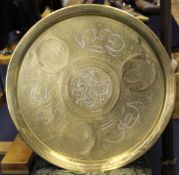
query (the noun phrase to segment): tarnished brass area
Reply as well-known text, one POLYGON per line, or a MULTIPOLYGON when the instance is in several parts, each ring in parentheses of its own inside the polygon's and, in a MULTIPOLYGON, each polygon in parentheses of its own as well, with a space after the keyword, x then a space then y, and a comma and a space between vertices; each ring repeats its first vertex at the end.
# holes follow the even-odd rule
POLYGON ((167 53, 153 32, 141 22, 137 20, 130 15, 117 9, 105 6, 95 5, 81 5, 63 9, 53 13, 35 25, 22 39, 15 52, 9 66, 7 80, 7 98, 9 110, 15 124, 19 132, 25 140, 33 149, 38 154, 50 162, 58 166, 68 169, 80 171, 103 171, 117 168, 125 165, 137 158, 149 149, 159 136, 166 126, 171 114, 174 102, 175 93, 174 78, 167 53))

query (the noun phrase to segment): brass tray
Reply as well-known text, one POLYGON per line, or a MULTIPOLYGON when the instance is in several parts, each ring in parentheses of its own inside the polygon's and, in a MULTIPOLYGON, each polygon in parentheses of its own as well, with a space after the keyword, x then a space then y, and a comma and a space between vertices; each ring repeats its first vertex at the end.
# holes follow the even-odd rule
POLYGON ((30 29, 19 44, 10 63, 8 70, 6 91, 9 110, 13 120, 19 132, 25 140, 37 154, 52 163, 60 167, 73 170, 89 172, 94 171, 105 171, 126 165, 140 156, 148 150, 161 134, 165 127, 171 115, 175 96, 175 82, 168 55, 157 38, 151 30, 141 22, 137 20, 130 15, 117 9, 106 6, 94 5, 81 5, 63 9, 58 11, 43 19, 30 29))

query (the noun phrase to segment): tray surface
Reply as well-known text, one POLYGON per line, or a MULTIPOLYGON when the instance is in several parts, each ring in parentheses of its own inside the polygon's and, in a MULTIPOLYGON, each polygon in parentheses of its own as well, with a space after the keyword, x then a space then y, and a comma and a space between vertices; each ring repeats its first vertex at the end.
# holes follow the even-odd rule
POLYGON ((175 91, 174 80, 168 56, 164 49, 155 35, 145 25, 128 14, 119 10, 110 7, 97 5, 81 5, 63 9, 56 12, 37 23, 24 37, 19 44, 15 52, 8 68, 7 84, 6 88, 8 105, 13 120, 19 132, 25 140, 33 149, 38 154, 55 165, 68 169, 82 171, 103 171, 112 169, 123 166, 132 161, 148 150, 160 135, 167 123, 170 117, 174 103, 175 91))

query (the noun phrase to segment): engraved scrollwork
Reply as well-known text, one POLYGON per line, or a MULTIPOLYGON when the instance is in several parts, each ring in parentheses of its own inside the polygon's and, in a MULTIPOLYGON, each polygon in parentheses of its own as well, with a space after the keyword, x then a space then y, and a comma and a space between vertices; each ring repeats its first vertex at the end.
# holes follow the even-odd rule
POLYGON ((81 105, 79 106, 84 107, 93 108, 100 107, 106 103, 109 99, 111 96, 111 89, 112 91, 111 83, 108 77, 108 75, 106 75, 100 70, 92 68, 88 68, 90 69, 87 69, 79 71, 72 77, 71 82, 71 94, 76 104, 81 105))
POLYGON ((148 55, 145 55, 137 54, 132 56, 131 56, 125 64, 124 63, 122 74, 123 72, 122 78, 126 86, 130 89, 134 91, 141 91, 146 90, 153 85, 157 77, 157 71, 153 62, 150 60, 148 55))
POLYGON ((50 103, 49 103, 46 105, 42 106, 38 109, 37 109, 36 113, 37 121, 39 121, 43 123, 44 125, 48 125, 52 123, 55 118, 59 121, 64 122, 65 120, 65 116, 64 112, 61 108, 57 107, 55 107, 52 103, 51 101, 50 103))
POLYGON ((126 129, 130 129, 134 127, 136 123, 139 119, 140 115, 140 112, 138 108, 139 106, 143 106, 143 103, 139 102, 130 102, 126 103, 126 105, 124 109, 123 116, 124 118, 121 123, 119 123, 118 127, 122 127, 126 129))
POLYGON ((129 49, 130 53, 143 54, 145 54, 146 53, 146 49, 144 48, 143 43, 141 37, 136 37, 131 43, 131 44, 129 49))
POLYGON ((39 83, 35 83, 31 89, 31 94, 30 94, 32 99, 38 102, 44 102, 42 103, 46 102, 50 102, 52 97, 52 93, 53 89, 52 86, 48 86, 48 88, 45 84, 39 83))
POLYGON ((121 115, 119 120, 117 121, 112 118, 101 126, 100 132, 105 141, 113 143, 117 143, 121 141, 125 136, 127 129, 130 129, 134 127, 140 116, 140 114, 139 110, 137 106, 139 105, 143 105, 143 103, 139 102, 128 102, 130 103, 126 103, 126 106, 121 108, 121 115))
POLYGON ((51 123, 53 121, 54 117, 54 110, 56 109, 54 109, 52 104, 50 103, 38 109, 36 113, 37 119, 45 125, 47 125, 51 123))
POLYGON ((116 143, 120 142, 123 138, 125 134, 124 128, 123 128, 119 125, 121 124, 119 120, 118 123, 115 123, 114 120, 112 120, 108 122, 103 125, 100 131, 101 134, 105 141, 109 142, 116 143))
POLYGON ((53 102, 54 91, 54 87, 51 85, 47 85, 43 83, 35 83, 33 87, 31 88, 30 95, 33 100, 37 105, 38 107, 36 110, 36 117, 37 121, 41 122, 45 125, 48 125, 52 123, 54 118, 57 117, 61 119, 62 120, 64 119, 64 115, 61 108, 60 110, 59 108, 54 106, 52 102, 53 102), (40 104, 40 108, 39 106, 40 104))
POLYGON ((120 34, 114 33, 109 29, 103 29, 99 31, 96 30, 96 29, 90 28, 92 29, 87 29, 82 32, 81 37, 74 36, 75 41, 77 42, 82 49, 87 49, 91 52, 96 53, 107 54, 114 58, 118 55, 118 52, 122 50, 124 48, 125 44, 124 40, 120 34))

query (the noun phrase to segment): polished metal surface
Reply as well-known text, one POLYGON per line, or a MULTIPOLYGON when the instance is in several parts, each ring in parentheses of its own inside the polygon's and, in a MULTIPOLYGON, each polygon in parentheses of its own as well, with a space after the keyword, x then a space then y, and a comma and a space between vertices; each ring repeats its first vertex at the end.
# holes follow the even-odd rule
POLYGON ((134 160, 147 151, 157 139, 166 126, 172 112, 175 95, 175 82, 168 55, 157 38, 150 29, 130 15, 117 9, 106 6, 94 5, 81 5, 63 9, 54 13, 37 23, 24 37, 19 44, 14 54, 9 66, 8 71, 6 92, 9 110, 13 120, 20 134, 36 153, 55 165, 68 169, 87 172, 108 170, 123 166, 134 160))

